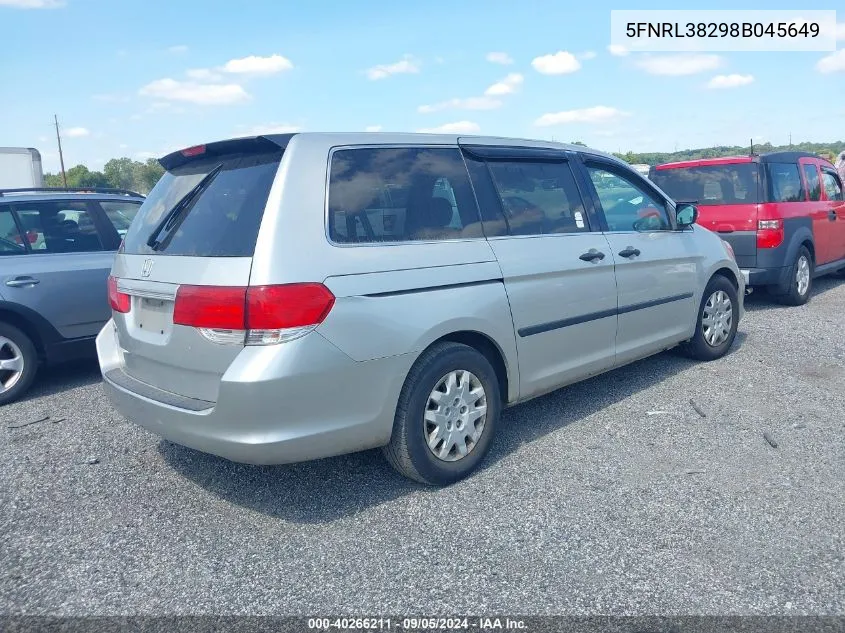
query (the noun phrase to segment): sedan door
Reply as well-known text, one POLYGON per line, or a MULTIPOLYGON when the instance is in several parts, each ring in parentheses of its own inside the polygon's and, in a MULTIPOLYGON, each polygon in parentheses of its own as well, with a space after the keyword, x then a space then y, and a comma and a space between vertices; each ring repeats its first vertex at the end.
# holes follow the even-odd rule
POLYGON ((670 217, 670 203, 640 175, 622 165, 592 157, 585 157, 583 167, 594 202, 602 212, 605 234, 614 259, 618 297, 618 321, 616 337, 616 364, 621 365, 662 350, 690 337, 694 330, 699 298, 699 271, 703 257, 697 252, 692 230, 680 231, 674 229, 674 218, 670 217))
POLYGON ((831 237, 831 260, 836 268, 836 262, 845 263, 845 196, 843 192, 843 184, 835 170, 823 165, 822 170, 822 188, 828 214, 831 237))
POLYGON ((509 152, 487 150, 494 155, 468 158, 468 164, 482 212, 485 232, 499 263, 510 304, 517 341, 521 399, 540 394, 610 368, 615 355, 616 311, 616 282, 608 243, 585 208, 570 167, 568 155, 562 152, 551 154, 508 148, 509 152))

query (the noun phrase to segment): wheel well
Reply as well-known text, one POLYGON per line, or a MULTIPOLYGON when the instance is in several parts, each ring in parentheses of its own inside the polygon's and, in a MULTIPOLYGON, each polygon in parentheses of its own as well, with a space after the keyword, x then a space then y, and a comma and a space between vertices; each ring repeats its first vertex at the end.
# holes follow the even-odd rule
POLYGON ((814 264, 816 260, 815 259, 815 253, 814 246, 811 240, 805 239, 801 244, 801 245, 806 247, 810 253, 811 256, 814 264))
POLYGON ((478 332, 472 331, 461 331, 452 333, 442 337, 434 342, 449 341, 459 343, 472 347, 481 353, 492 365, 496 373, 503 403, 508 402, 508 374, 507 367, 502 354, 498 346, 487 336, 478 332))
POLYGON ((38 353, 40 360, 44 360, 46 356, 45 346, 43 340, 38 331, 37 327, 25 318, 18 314, 12 311, 0 309, 0 322, 4 322, 17 328, 26 334, 32 341, 38 353))
POLYGON ((718 275, 722 276, 728 280, 732 284, 737 291, 739 287, 738 280, 733 271, 728 268, 721 268, 714 273, 714 277, 718 275))

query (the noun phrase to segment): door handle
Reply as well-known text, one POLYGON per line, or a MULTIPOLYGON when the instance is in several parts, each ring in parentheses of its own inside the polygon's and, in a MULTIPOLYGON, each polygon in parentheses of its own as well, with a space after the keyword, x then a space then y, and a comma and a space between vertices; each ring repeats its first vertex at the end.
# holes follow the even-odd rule
POLYGON ((595 249, 589 249, 591 250, 579 256, 581 260, 590 262, 598 260, 602 260, 606 255, 602 252, 598 251, 595 249))
POLYGON ((32 277, 25 276, 21 276, 10 279, 5 282, 5 285, 11 287, 28 287, 33 286, 41 282, 39 280, 32 277))
POLYGON ((629 246, 623 250, 618 253, 621 257, 628 258, 641 255, 641 251, 638 249, 629 246))
POLYGON ((837 215, 835 211, 829 211, 828 213, 828 217, 830 221, 836 221, 837 219, 837 215))

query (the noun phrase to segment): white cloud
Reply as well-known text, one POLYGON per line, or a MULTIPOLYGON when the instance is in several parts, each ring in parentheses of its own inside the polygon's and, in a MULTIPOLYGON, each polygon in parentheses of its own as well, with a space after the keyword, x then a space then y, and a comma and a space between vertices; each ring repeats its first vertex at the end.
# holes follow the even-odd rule
POLYGON ((283 134, 292 133, 300 131, 300 126, 284 123, 268 123, 266 124, 257 125, 247 129, 247 134, 256 136, 260 135, 283 134))
POLYGON ((457 121, 459 122, 447 123, 437 127, 419 129, 418 132, 426 133, 459 134, 471 134, 478 133, 480 129, 479 125, 470 121, 457 121))
POLYGON ((751 75, 730 74, 728 75, 719 75, 715 76, 708 82, 707 87, 711 89, 724 89, 738 87, 750 84, 754 81, 754 77, 751 75))
POLYGON ((842 49, 820 59, 815 66, 818 72, 825 74, 845 71, 845 49, 842 49))
POLYGON ((202 84, 190 81, 178 81, 171 78, 164 78, 152 82, 142 87, 139 91, 140 95, 168 101, 180 101, 203 105, 220 105, 247 102, 251 97, 240 84, 202 84))
POLYGON ((122 143, 118 145, 119 149, 126 149, 130 146, 128 144, 122 143))
POLYGON ((593 59, 597 56, 596 52, 592 51, 587 51, 580 53, 577 57, 581 60, 589 60, 593 59))
POLYGON ((607 48, 611 55, 621 57, 626 56, 630 53, 627 48, 621 45, 615 45, 611 44, 607 48))
POLYGON ((365 132, 379 132, 383 129, 381 125, 370 125, 365 128, 365 132))
POLYGON ((488 96, 500 96, 515 93, 524 80, 524 77, 518 73, 510 73, 503 79, 495 83, 488 87, 484 94, 488 96))
POLYGON ((44 9, 59 8, 65 6, 65 0, 0 0, 0 6, 4 6, 22 9, 44 9))
POLYGON ((188 69, 185 74, 189 78, 198 81, 205 81, 214 82, 222 80, 222 76, 213 70, 206 68, 197 68, 195 69, 188 69))
POLYGON ((190 48, 186 45, 174 45, 167 49, 169 53, 179 54, 187 52, 190 48))
POLYGON ((495 109, 501 106, 502 102, 487 96, 480 97, 456 98, 430 105, 423 105, 418 107, 418 112, 425 114, 451 109, 464 110, 488 110, 495 109))
POLYGON ((845 22, 841 23, 837 23, 835 30, 835 36, 837 40, 845 40, 845 22))
POLYGON ((83 127, 72 127, 64 130, 64 136, 70 138, 79 138, 89 136, 90 132, 87 128, 83 127))
POLYGON ((630 115, 616 108, 604 106, 595 106, 587 108, 571 110, 544 114, 533 123, 537 126, 544 127, 564 124, 577 123, 585 123, 589 124, 613 122, 630 115))
POLYGON ((134 157, 138 160, 145 161, 151 158, 158 158, 161 156, 157 153, 146 151, 140 151, 135 153, 134 157))
POLYGON ((718 68, 723 61, 718 55, 693 54, 654 56, 650 55, 642 57, 634 63, 649 74, 669 76, 680 76, 696 74, 718 68))
POLYGON ((222 66, 221 70, 228 73, 237 74, 266 75, 273 74, 292 69, 293 65, 290 60, 278 54, 264 57, 254 55, 228 61, 222 66))
POLYGON ((545 55, 536 58, 531 62, 534 69, 542 74, 555 75, 572 73, 577 71, 581 68, 581 64, 573 54, 566 51, 559 51, 558 53, 545 55))
POLYGON ((509 65, 514 63, 514 61, 508 53, 502 52, 491 52, 486 55, 486 59, 488 62, 505 65, 509 65))
POLYGON ((402 60, 391 64, 383 64, 372 67, 366 71, 367 77, 371 80, 380 80, 396 74, 411 74, 419 72, 419 64, 415 61, 409 55, 405 55, 402 60))

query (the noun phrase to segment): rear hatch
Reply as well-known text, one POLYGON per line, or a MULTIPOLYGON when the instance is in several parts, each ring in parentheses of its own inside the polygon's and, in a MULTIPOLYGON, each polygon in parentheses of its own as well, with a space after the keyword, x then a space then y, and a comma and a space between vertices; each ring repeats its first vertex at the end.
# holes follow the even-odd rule
POLYGON ((166 172, 147 197, 133 221, 118 252, 109 283, 109 295, 126 374, 138 380, 164 390, 200 400, 215 402, 221 376, 244 346, 243 314, 255 245, 269 195, 284 149, 275 136, 219 142, 176 152, 161 160, 166 172))
POLYGON ((717 233, 732 245, 739 265, 744 268, 756 266, 756 235, 759 207, 762 200, 762 190, 758 163, 746 159, 741 162, 717 161, 707 164, 695 163, 690 165, 678 164, 661 165, 651 169, 650 179, 677 202, 694 202, 700 211, 697 223, 717 233))

